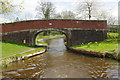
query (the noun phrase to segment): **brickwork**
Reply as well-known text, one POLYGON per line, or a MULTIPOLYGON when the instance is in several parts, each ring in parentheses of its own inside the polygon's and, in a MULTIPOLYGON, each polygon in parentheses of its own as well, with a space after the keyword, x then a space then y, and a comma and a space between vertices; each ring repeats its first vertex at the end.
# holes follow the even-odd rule
POLYGON ((72 30, 71 33, 72 34, 71 37, 71 45, 79 45, 83 43, 94 42, 98 41, 102 41, 106 39, 107 37, 107 32, 104 30, 72 30))
POLYGON ((58 31, 64 33, 67 37, 67 42, 68 42, 67 46, 80 45, 78 44, 85 43, 99 41, 101 41, 107 38, 107 34, 105 30, 107 27, 107 22, 105 21, 90 21, 74 20, 39 20, 35 21, 20 22, 5 24, 2 25, 2 41, 13 42, 19 43, 27 45, 33 45, 34 47, 35 43, 35 39, 38 33, 40 33, 42 31, 47 31, 45 30, 49 31, 53 30, 54 31, 58 31))
POLYGON ((105 21, 95 21, 89 20, 91 21, 87 20, 86 21, 84 20, 37 20, 35 21, 28 21, 12 23, 6 24, 2 24, 2 32, 8 32, 17 31, 29 29, 34 29, 49 28, 71 28, 74 29, 72 28, 87 29, 106 29, 107 28, 106 25, 107 27, 107 22, 105 21))

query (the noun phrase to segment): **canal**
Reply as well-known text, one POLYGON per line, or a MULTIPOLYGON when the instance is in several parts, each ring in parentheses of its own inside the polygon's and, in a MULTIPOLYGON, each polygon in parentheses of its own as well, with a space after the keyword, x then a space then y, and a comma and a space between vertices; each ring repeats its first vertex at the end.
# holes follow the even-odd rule
POLYGON ((30 58, 26 60, 21 61, 10 64, 8 67, 3 69, 2 76, 5 78, 118 78, 118 65, 119 65, 118 61, 113 60, 111 59, 99 58, 86 56, 70 52, 66 50, 66 47, 65 47, 63 38, 57 38, 59 39, 54 39, 49 41, 49 48, 47 52, 41 55, 36 56, 32 58, 30 58))

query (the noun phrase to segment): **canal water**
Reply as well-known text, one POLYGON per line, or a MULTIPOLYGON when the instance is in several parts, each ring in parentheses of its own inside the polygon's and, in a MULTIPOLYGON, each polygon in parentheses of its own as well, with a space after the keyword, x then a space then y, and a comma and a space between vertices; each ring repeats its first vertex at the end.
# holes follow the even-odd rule
POLYGON ((70 52, 67 51, 65 46, 63 38, 58 38, 60 39, 54 39, 49 41, 49 48, 47 52, 41 55, 36 56, 32 58, 22 61, 16 62, 11 64, 6 68, 3 69, 2 76, 5 78, 118 78, 118 68, 119 64, 118 61, 113 60, 111 59, 99 58, 86 56, 70 52))

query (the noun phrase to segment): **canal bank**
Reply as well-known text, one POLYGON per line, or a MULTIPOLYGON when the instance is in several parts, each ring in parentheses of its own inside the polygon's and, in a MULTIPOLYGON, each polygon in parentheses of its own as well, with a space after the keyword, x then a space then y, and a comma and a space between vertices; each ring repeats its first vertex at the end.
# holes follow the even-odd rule
MULTIPOLYGON (((23 60, 33 57, 37 55, 39 55, 46 52, 48 50, 49 46, 46 44, 48 43, 44 44, 38 44, 40 45, 35 47, 38 47, 38 48, 34 49, 36 48, 22 52, 16 55, 16 54, 3 58, 0 62, 0 63, 4 64, 2 66, 6 67, 7 65, 7 64, 21 60, 23 60), (40 47, 44 47, 44 49, 39 50, 39 48, 40 47), (27 55, 22 55, 25 54, 26 54, 27 52, 27 55)), ((116 54, 112 54, 107 52, 103 52, 103 53, 92 51, 81 49, 80 49, 73 47, 68 47, 66 46, 68 50, 75 53, 82 54, 87 56, 91 56, 103 58, 111 58, 119 61, 120 59, 118 58, 117 58, 116 54)), ((40 40, 43 40, 41 41, 47 42, 49 40, 60 38, 64 38, 64 36, 57 36, 53 37, 55 36, 50 37, 48 35, 46 39, 46 37, 40 40)))
POLYGON ((11 63, 23 60, 30 58, 34 56, 42 54, 46 52, 47 50, 47 48, 33 48, 35 49, 27 50, 25 51, 20 53, 9 56, 5 57, 0 60, 0 66, 5 67, 6 67, 11 63))
POLYGON ((44 54, 32 57, 28 59, 21 61, 16 62, 11 64, 6 68, 3 68, 2 77, 5 78, 108 78, 115 78, 117 79, 119 75, 118 73, 119 67, 119 62, 111 59, 105 58, 99 58, 86 56, 78 54, 72 53, 73 52, 68 52, 64 44, 64 40, 61 38, 58 39, 49 40, 48 42, 49 44, 49 48, 48 51, 44 54))
POLYGON ((91 51, 80 49, 79 49, 72 47, 68 47, 68 50, 72 52, 84 55, 89 56, 97 57, 102 58, 109 58, 120 61, 120 59, 118 55, 117 54, 117 53, 112 54, 107 52, 100 53, 100 52, 91 51))
POLYGON ((96 41, 87 43, 83 43, 80 45, 72 46, 68 49, 74 52, 78 52, 76 53, 87 55, 99 57, 108 58, 114 59, 120 61, 120 57, 118 47, 119 43, 118 45, 119 42, 118 33, 112 32, 108 32, 107 35, 107 39, 106 39, 102 41, 96 41))
MULTIPOLYGON (((48 45, 43 43, 44 44, 38 44, 40 45, 35 47, 37 48, 32 48, 28 50, 15 54, 9 56, 3 57, 0 59, 0 66, 5 67, 6 67, 11 63, 18 61, 27 59, 38 55, 42 54, 46 52, 48 48, 48 45)), ((46 37, 41 40, 45 42, 48 40, 59 38, 63 38, 63 36, 61 36, 57 35, 59 36, 47 36, 47 39, 46 37)), ((23 44, 22 46, 24 46, 23 44)), ((9 44, 10 44, 10 43, 9 42, 9 44)), ((21 46, 21 45, 20 44, 20 46, 21 46)), ((11 45, 11 47, 12 47, 12 46, 11 45)))

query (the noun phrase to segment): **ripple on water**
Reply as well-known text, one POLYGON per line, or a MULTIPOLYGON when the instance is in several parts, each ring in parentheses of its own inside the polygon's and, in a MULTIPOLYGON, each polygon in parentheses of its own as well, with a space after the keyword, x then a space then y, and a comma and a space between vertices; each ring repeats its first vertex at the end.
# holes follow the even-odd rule
POLYGON ((16 71, 20 72, 25 70, 24 69, 19 69, 16 71))
POLYGON ((13 71, 9 72, 5 72, 5 74, 17 74, 17 72, 16 71, 13 71))
POLYGON ((35 64, 30 64, 32 65, 27 65, 31 67, 32 66, 33 67, 37 65, 35 64))
POLYGON ((25 70, 31 70, 37 68, 35 67, 32 67, 24 69, 25 70))
MULTIPOLYGON (((10 71, 12 72, 7 72, 3 73, 6 75, 10 75, 13 76, 11 75, 18 77, 16 76, 21 76, 21 74, 19 74, 19 73, 15 71, 10 71)), ((8 76, 8 78, 9 78, 9 77, 8 76)))

